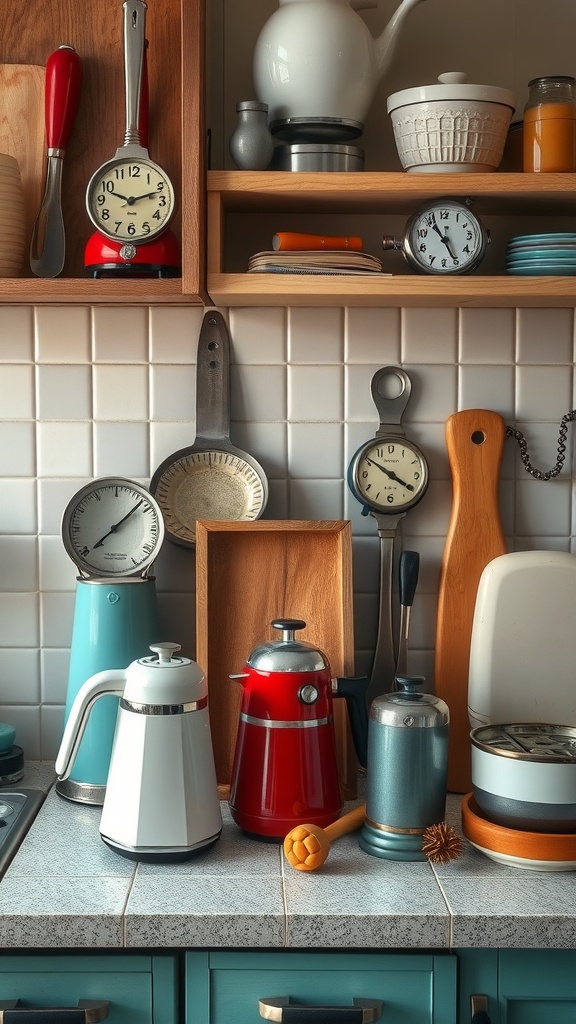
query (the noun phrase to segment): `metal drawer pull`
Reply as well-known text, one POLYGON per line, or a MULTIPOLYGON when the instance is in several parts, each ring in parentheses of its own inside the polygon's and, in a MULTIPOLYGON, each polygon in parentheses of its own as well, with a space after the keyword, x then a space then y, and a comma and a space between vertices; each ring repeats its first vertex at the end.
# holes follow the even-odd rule
POLYGON ((20 1000, 0 1000, 0 1024, 93 1024, 107 1019, 110 1004, 108 1000, 86 1000, 79 1000, 76 1007, 38 1007, 21 1005, 20 1000))
POLYGON ((361 998, 353 998, 353 1006, 314 1006, 293 1004, 289 997, 266 997, 259 1000, 259 1010, 260 1016, 270 1021, 286 1024, 330 1024, 335 1018, 336 1024, 372 1024, 381 1018, 383 1006, 383 1001, 361 998))
POLYGON ((486 996, 477 994, 475 995, 471 995, 471 1024, 491 1024, 490 1018, 487 1011, 488 1009, 488 1000, 486 996))

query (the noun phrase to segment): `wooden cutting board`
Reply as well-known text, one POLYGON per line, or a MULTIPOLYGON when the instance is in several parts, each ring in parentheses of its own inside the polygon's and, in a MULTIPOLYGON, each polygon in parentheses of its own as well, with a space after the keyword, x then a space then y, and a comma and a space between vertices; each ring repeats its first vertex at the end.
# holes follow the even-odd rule
MULTIPOLYGON (((45 68, 37 65, 19 64, 0 64, 0 151, 16 158, 19 164, 26 206, 26 253, 28 254, 32 231, 42 197, 45 161, 44 90, 45 68)), ((25 268, 28 264, 28 255, 26 255, 25 268)))
POLYGON ((506 550, 499 510, 498 487, 506 430, 504 419, 493 411, 474 409, 457 412, 446 422, 446 441, 453 481, 453 504, 440 575, 435 655, 435 693, 447 703, 450 710, 450 733, 448 775, 449 792, 466 793, 471 789, 470 725, 468 715, 468 687, 470 648, 476 596, 481 575, 486 565, 506 550))
MULTIPOLYGON (((196 545, 196 660, 207 676, 210 720, 218 784, 226 787, 230 782, 241 700, 241 685, 229 676, 241 672, 254 648, 265 641, 280 640, 280 634, 270 626, 274 618, 300 618, 307 624, 297 637, 320 648, 326 655, 333 676, 353 676, 354 657, 351 530, 350 521, 261 520, 256 522, 212 521, 206 520, 197 522, 196 545)), ((334 718, 340 779, 344 795, 349 798, 356 795, 357 762, 353 750, 344 699, 335 699, 334 718)))

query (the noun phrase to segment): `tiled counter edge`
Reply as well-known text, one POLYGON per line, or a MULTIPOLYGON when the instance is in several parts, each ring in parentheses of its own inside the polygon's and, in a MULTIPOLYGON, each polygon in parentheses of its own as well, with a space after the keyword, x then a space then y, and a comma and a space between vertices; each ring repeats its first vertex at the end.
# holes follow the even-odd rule
MULTIPOLYGON (((238 830, 223 802, 224 831, 215 846, 180 864, 137 864, 114 853, 102 842, 98 829, 100 809, 65 801, 51 788, 34 824, 0 884, 0 944, 2 948, 98 949, 235 948, 351 949, 547 948, 576 948, 576 873, 538 872, 495 864, 465 841, 463 855, 451 864, 433 867, 426 862, 398 862, 371 857, 359 849, 356 833, 335 841, 326 863, 319 872, 297 872, 287 864, 278 845, 251 839, 238 830)), ((460 796, 448 797, 447 820, 460 830, 460 796)), ((23 784, 40 787, 41 770, 32 765, 23 784)), ((53 779, 48 772, 45 792, 53 779)))

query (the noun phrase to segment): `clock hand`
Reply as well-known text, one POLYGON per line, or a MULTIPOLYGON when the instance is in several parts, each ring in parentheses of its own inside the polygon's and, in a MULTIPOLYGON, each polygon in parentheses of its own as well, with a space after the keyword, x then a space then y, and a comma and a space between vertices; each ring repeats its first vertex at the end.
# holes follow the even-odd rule
POLYGON ((93 545, 93 550, 101 546, 108 536, 116 532, 121 525, 142 505, 144 499, 141 499, 125 516, 114 525, 110 529, 100 540, 93 545))
POLYGON ((433 219, 432 227, 440 236, 442 242, 446 247, 452 259, 455 260, 456 258, 450 246, 449 240, 446 234, 442 234, 441 230, 433 219))
POLYGON ((387 475, 391 479, 399 483, 408 490, 412 491, 415 489, 414 486, 409 484, 396 475, 394 472, 387 469, 383 466, 375 462, 368 457, 366 457, 366 461, 371 465, 379 469, 387 475))
POLYGON ((157 190, 155 190, 152 192, 136 196, 132 196, 127 199, 128 205, 132 205, 136 202, 144 198, 150 198, 158 195, 159 194, 157 190))

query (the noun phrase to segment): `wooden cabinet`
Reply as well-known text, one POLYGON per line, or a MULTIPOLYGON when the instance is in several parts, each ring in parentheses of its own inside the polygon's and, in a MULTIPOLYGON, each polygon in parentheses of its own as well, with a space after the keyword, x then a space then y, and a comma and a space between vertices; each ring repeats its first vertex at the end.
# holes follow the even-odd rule
POLYGON ((497 172, 493 174, 319 173, 208 171, 208 247, 207 290, 213 302, 220 305, 361 306, 576 306, 576 277, 519 277, 504 274, 506 240, 514 234, 548 231, 576 231, 576 174, 525 174, 497 172), (491 251, 479 270, 470 275, 443 278, 409 273, 399 253, 382 253, 383 267, 391 276, 316 276, 246 273, 249 255, 260 249, 270 249, 274 231, 289 230, 358 234, 371 239, 370 252, 379 252, 382 234, 398 234, 407 217, 424 201, 441 196, 472 198, 475 210, 492 232, 491 251))
POLYGON ((62 43, 74 45, 83 62, 83 84, 79 108, 64 160, 62 198, 66 237, 66 264, 61 276, 53 280, 35 278, 26 264, 23 277, 0 279, 0 302, 19 303, 133 303, 199 303, 204 301, 205 205, 203 80, 204 76, 204 0, 163 0, 161 5, 148 4, 146 27, 150 102, 148 146, 151 158, 165 167, 174 182, 179 204, 172 227, 182 244, 182 277, 169 279, 145 278, 88 278, 84 271, 84 246, 93 229, 85 211, 85 188, 93 172, 123 144, 125 123, 123 40, 123 12, 121 0, 94 0, 88 3, 66 0, 0 0, 2 31, 0 38, 1 63, 45 65, 48 57, 62 43))
POLYGON ((0 963, 0 1019, 14 1023, 18 1018, 18 1013, 9 1013, 12 1003, 18 1001, 22 1019, 31 1020, 38 1024, 55 1021, 54 1007, 78 1008, 78 1012, 58 1015, 58 1020, 68 1020, 73 1024, 84 1019, 82 1002, 89 1001, 92 1005, 85 1009, 87 1021, 106 1020, 107 1024, 177 1024, 179 1017, 178 1010, 177 957, 171 956, 73 954, 55 955, 46 953, 41 955, 1 955, 0 963))

